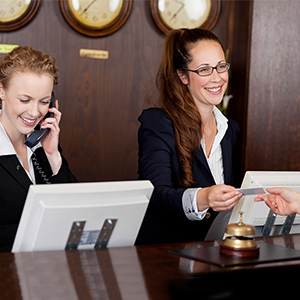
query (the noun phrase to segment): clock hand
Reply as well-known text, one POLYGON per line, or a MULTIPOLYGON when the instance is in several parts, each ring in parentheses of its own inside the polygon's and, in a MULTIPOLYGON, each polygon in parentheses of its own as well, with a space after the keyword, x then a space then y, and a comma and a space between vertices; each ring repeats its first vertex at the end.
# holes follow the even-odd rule
POLYGON ((176 17, 179 12, 183 9, 185 5, 184 2, 179 2, 178 0, 178 3, 181 3, 181 7, 176 11, 170 20, 171 21, 176 17))
POLYGON ((83 11, 81 14, 81 15, 85 13, 90 7, 93 3, 97 1, 98 0, 93 0, 83 11))

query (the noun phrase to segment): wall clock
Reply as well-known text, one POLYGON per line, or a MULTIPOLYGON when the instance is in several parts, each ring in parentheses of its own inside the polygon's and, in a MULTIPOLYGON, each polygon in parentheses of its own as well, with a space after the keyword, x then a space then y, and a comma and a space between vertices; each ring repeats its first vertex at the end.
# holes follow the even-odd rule
POLYGON ((188 28, 201 28, 211 30, 217 22, 220 13, 221 1, 219 0, 150 0, 150 7, 152 16, 154 21, 160 30, 165 34, 169 31, 173 29, 188 28))
POLYGON ((41 0, 1 0, 0 11, 0 31, 11 31, 16 30, 22 27, 32 20, 37 12, 40 5, 41 0))
POLYGON ((79 33, 92 37, 96 37, 105 36, 113 33, 122 27, 129 17, 132 7, 132 0, 60 0, 60 7, 63 15, 69 25, 79 33))

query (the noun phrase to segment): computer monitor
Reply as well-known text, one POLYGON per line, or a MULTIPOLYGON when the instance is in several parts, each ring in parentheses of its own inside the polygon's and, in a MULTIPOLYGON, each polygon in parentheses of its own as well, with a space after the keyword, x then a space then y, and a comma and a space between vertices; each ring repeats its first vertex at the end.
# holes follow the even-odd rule
POLYGON ((153 189, 151 181, 125 181, 121 182, 78 183, 43 185, 32 185, 29 190, 15 239, 12 252, 55 250, 72 249, 87 249, 95 247, 105 247, 130 246, 134 244, 138 232, 150 199, 153 189))
MULTIPOLYGON (((261 187, 265 188, 278 187, 286 187, 300 192, 300 172, 264 171, 246 171, 241 188, 248 188, 261 187)), ((228 223, 238 223, 240 217, 239 212, 243 210, 243 223, 255 226, 255 235, 260 236, 266 222, 270 209, 264 202, 253 202, 257 195, 243 196, 240 201, 234 207, 228 223)), ((277 215, 275 221, 271 234, 271 235, 280 234, 283 225, 287 217, 277 215)), ((300 233, 300 216, 296 215, 293 226, 290 233, 300 233)))

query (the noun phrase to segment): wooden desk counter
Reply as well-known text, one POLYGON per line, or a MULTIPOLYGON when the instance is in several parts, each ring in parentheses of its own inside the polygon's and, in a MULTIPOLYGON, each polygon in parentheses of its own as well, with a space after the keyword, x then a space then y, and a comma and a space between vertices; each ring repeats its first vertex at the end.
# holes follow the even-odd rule
MULTIPOLYGON (((178 256, 168 253, 168 250, 199 246, 204 247, 218 245, 218 241, 180 244, 173 244, 88 250, 77 250, 42 252, 18 253, 0 253, 0 299, 44 300, 77 299, 81 300, 108 299, 150 300, 173 299, 174 295, 170 291, 172 285, 190 278, 196 278, 205 274, 226 274, 241 269, 246 270, 262 268, 275 269, 281 268, 285 270, 289 267, 300 266, 300 260, 283 263, 270 264, 239 268, 223 268, 182 258, 178 256)), ((264 238, 266 242, 300 250, 300 234, 281 236, 264 238)))

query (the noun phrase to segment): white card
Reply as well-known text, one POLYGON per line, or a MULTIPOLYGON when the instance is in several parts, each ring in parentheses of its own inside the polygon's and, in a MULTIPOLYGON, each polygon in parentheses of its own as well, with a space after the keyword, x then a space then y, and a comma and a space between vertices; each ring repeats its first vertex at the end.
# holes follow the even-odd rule
POLYGON ((240 192, 245 196, 251 195, 266 194, 266 192, 264 188, 260 187, 255 187, 257 188, 245 188, 235 189, 240 192))

